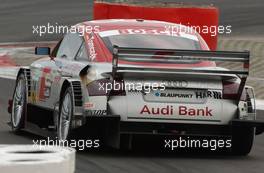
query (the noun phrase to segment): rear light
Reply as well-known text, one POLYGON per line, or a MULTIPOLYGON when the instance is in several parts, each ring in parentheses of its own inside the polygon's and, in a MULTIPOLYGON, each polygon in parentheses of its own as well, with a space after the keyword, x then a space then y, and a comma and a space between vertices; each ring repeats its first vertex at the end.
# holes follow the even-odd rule
POLYGON ((89 94, 89 96, 115 96, 126 95, 124 88, 124 82, 123 80, 119 81, 113 81, 109 79, 99 79, 101 80, 96 80, 92 82, 91 82, 87 85, 87 89, 89 94))
POLYGON ((108 79, 99 79, 101 80, 96 80, 92 82, 90 82, 87 86, 87 88, 89 96, 104 96, 108 95, 108 92, 106 87, 109 82, 112 82, 108 79))
POLYGON ((114 83, 112 83, 113 87, 109 94, 109 96, 125 96, 126 94, 124 81, 122 80, 118 80, 120 81, 114 81, 114 83))
MULTIPOLYGON (((240 84, 240 81, 236 80, 226 80, 224 81, 223 82, 223 99, 237 100, 238 98, 238 94, 239 94, 238 92, 240 84)), ((240 99, 240 100, 245 101, 246 101, 246 91, 244 88, 240 99)))

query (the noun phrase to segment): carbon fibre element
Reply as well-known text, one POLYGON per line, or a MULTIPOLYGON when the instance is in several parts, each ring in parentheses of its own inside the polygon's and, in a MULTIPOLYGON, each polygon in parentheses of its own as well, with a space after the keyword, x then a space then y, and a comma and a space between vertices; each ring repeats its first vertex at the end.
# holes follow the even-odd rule
POLYGON ((235 51, 218 51, 196 50, 189 50, 167 49, 161 49, 139 48, 119 47, 115 45, 113 51, 112 69, 112 73, 113 79, 117 79, 120 73, 152 73, 156 74, 160 73, 169 75, 174 74, 183 74, 192 75, 196 74, 201 75, 214 75, 218 76, 227 75, 237 75, 241 80, 238 91, 237 98, 237 104, 241 97, 244 88, 246 83, 247 77, 249 74, 250 52, 248 51, 241 52, 235 51), (130 62, 151 63, 162 63, 179 64, 181 60, 187 61, 191 61, 196 60, 200 61, 227 62, 238 62, 243 63, 243 70, 214 69, 190 68, 163 68, 139 66, 130 66, 122 64, 122 65, 119 64, 119 60, 130 62))
POLYGON ((230 74, 243 75, 247 76, 249 73, 249 67, 250 55, 249 51, 242 52, 226 51, 215 51, 195 50, 159 49, 135 48, 131 48, 114 46, 113 55, 113 62, 112 60, 113 68, 113 75, 117 72, 131 72, 135 71, 154 72, 181 73, 189 73, 194 72, 192 73, 213 74, 230 74), (220 61, 239 62, 243 63, 244 70, 238 70, 234 71, 222 70, 197 69, 191 69, 187 68, 181 69, 173 68, 148 68, 120 66, 117 60, 122 60, 131 62, 154 63, 171 63, 178 64, 180 60, 189 61, 195 60, 202 61, 220 61), (165 54, 170 52, 170 55, 165 54))

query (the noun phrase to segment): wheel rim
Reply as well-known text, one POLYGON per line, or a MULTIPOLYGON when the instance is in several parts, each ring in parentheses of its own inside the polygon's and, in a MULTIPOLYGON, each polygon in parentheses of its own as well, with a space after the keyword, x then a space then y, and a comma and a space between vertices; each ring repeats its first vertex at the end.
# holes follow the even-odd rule
POLYGON ((23 79, 20 79, 17 84, 15 91, 14 98, 13 97, 12 116, 12 122, 14 127, 17 127, 19 124, 20 123, 24 108, 25 94, 25 89, 24 91, 25 86, 24 81, 23 79))
POLYGON ((67 139, 70 127, 71 116, 72 110, 72 106, 71 95, 68 93, 67 93, 64 98, 63 102, 62 103, 60 114, 59 127, 59 140, 65 140, 67 139))

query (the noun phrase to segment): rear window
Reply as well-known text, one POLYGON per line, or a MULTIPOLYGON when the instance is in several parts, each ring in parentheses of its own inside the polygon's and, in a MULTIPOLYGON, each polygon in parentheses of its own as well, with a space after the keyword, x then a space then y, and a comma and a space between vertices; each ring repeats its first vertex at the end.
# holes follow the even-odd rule
POLYGON ((178 49, 195 50, 199 50, 201 49, 200 45, 198 41, 186 38, 174 36, 162 35, 153 35, 133 34, 125 34, 127 35, 121 34, 123 35, 115 35, 106 37, 102 37, 103 40, 110 51, 112 52, 113 46, 115 45, 120 47, 141 48, 163 49, 178 49))

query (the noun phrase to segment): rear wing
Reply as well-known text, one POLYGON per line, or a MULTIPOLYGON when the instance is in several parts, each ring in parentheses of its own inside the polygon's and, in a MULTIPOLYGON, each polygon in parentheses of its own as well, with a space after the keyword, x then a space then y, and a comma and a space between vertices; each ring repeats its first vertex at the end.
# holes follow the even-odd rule
POLYGON ((245 86, 246 80, 249 73, 250 52, 248 51, 241 52, 229 51, 216 51, 194 50, 188 50, 166 49, 161 49, 139 48, 134 48, 122 47, 114 46, 113 50, 112 69, 112 73, 113 79, 117 78, 119 73, 153 73, 178 74, 193 74, 218 75, 224 75, 228 74, 232 75, 237 75, 241 80, 239 91, 239 100, 245 86), (188 62, 195 61, 202 61, 225 62, 238 62, 243 63, 243 69, 241 70, 210 69, 192 68, 160 68, 154 67, 142 66, 145 63, 155 63, 159 64, 163 63, 170 64, 178 64, 182 61, 188 62), (122 64, 119 63, 119 60, 123 61, 136 63, 140 63, 141 66, 134 66, 122 64))

